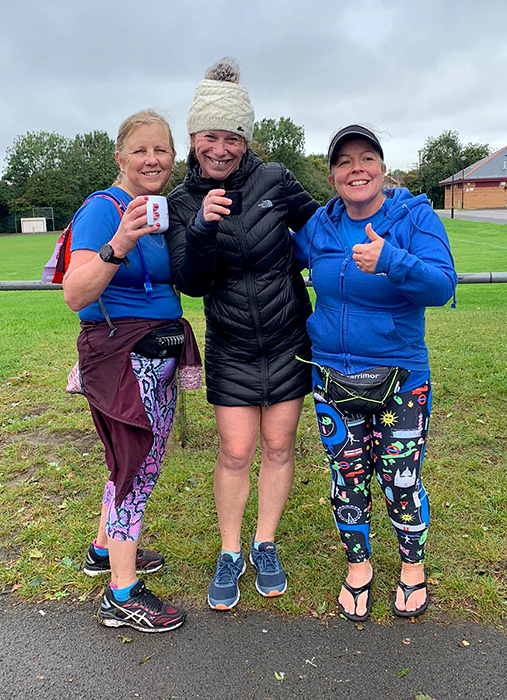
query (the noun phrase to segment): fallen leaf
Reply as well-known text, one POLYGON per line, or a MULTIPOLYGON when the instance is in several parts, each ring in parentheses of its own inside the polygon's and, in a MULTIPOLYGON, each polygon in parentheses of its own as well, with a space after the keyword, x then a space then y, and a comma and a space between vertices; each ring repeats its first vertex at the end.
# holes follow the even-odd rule
POLYGON ((322 602, 316 609, 316 612, 320 615, 325 613, 327 604, 326 602, 322 602))
MULTIPOLYGON (((132 642, 132 638, 130 638, 126 636, 121 636, 122 644, 126 644, 132 642)), ((147 658, 152 658, 150 657, 149 657, 147 658)))
POLYGON ((43 554, 38 550, 36 549, 34 549, 29 551, 29 558, 34 559, 39 559, 43 557, 43 554))
POLYGON ((284 681, 285 673, 283 672, 278 673, 280 672, 275 671, 274 674, 275 679, 280 682, 282 682, 284 681))
POLYGON ((319 500, 319 504, 323 505, 328 503, 328 499, 321 497, 319 500))
POLYGON ((439 584, 439 580, 436 578, 428 578, 427 581, 430 585, 438 586, 439 584))
POLYGON ((402 678, 409 674, 409 669, 405 668, 403 668, 397 671, 396 670, 396 675, 398 678, 402 678))
POLYGON ((152 656, 148 656, 146 657, 145 657, 139 661, 139 665, 141 665, 151 660, 152 656))
POLYGON ((13 585, 10 590, 10 593, 12 593, 21 588, 22 586, 22 584, 18 583, 13 585))
POLYGON ((357 630, 361 631, 365 629, 366 627, 363 622, 358 621, 360 622, 355 622, 355 626, 357 630))
POLYGON ((186 562, 185 562, 182 567, 182 573, 183 575, 187 573, 189 569, 190 568, 188 563, 186 562))
POLYGON ((458 647, 459 645, 461 648, 465 648, 471 645, 470 644, 467 640, 462 640, 462 641, 458 643, 458 647))

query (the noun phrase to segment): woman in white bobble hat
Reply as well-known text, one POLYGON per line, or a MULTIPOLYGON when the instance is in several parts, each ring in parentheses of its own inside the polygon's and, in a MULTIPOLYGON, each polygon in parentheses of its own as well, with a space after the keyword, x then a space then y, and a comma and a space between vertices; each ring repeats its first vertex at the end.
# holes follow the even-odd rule
POLYGON ((234 61, 224 58, 207 71, 205 79, 198 84, 187 120, 191 143, 186 180, 169 195, 170 225, 168 236, 176 286, 185 294, 204 297, 206 321, 206 376, 208 401, 214 406, 220 445, 215 471, 215 496, 222 546, 208 594, 209 605, 216 610, 230 610, 239 600, 238 580, 246 568, 241 546, 241 522, 249 491, 250 469, 259 436, 262 460, 258 483, 258 517, 256 531, 251 539, 249 557, 256 570, 256 588, 265 598, 284 594, 288 582, 277 553, 274 535, 293 481, 295 435, 304 396, 312 388, 307 366, 295 357, 309 358, 310 348, 304 324, 312 308, 293 253, 289 229, 299 230, 319 206, 281 163, 264 163, 249 147, 254 127, 254 114, 247 91, 239 82, 239 68, 234 61))

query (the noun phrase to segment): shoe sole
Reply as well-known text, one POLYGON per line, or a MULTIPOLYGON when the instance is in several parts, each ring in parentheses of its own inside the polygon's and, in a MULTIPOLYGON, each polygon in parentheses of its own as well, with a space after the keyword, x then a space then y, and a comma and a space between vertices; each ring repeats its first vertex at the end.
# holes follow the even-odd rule
POLYGON ((141 632, 152 633, 161 633, 173 630, 179 627, 184 623, 186 616, 185 616, 180 620, 170 626, 151 628, 141 626, 129 621, 118 620, 113 618, 105 618, 98 615, 98 619, 100 624, 107 627, 116 628, 123 626, 129 626, 141 632))
POLYGON ((417 617, 421 615, 425 612, 428 607, 429 603, 429 594, 427 591, 427 596, 425 602, 418 608, 412 611, 402 610, 398 609, 395 604, 395 601, 393 601, 392 606, 393 611, 395 615, 401 618, 406 618, 417 617))
MULTIPOLYGON (((240 591, 238 585, 238 595, 236 599, 233 603, 228 606, 222 603, 217 603, 216 605, 212 604, 208 594, 207 600, 209 607, 214 610, 221 611, 228 611, 235 607, 239 601, 240 597, 240 591)), ((238 577, 238 582, 241 577, 244 573, 246 569, 246 562, 245 562, 242 570, 238 577)))
MULTIPOLYGON (((83 573, 90 577, 94 577, 101 574, 111 573, 111 568, 96 570, 87 568, 86 565, 83 568, 83 573)), ((147 574, 154 573, 161 569, 164 565, 164 563, 155 566, 144 569, 136 569, 136 573, 141 574, 147 574)))
MULTIPOLYGON (((374 578, 374 573, 372 576, 366 588, 363 592, 357 594, 358 597, 364 593, 367 592, 366 612, 361 616, 347 612, 340 602, 337 599, 337 606, 341 615, 347 619, 354 622, 364 622, 369 618, 372 606, 372 586, 374 578)), ((354 597, 354 595, 350 590, 348 592, 354 597)), ((357 607, 357 603, 354 599, 355 607, 357 607)))
MULTIPOLYGON (((256 589, 260 595, 266 598, 278 597, 282 595, 286 592, 287 588, 287 579, 284 586, 282 590, 274 590, 266 592, 261 589, 258 585, 256 579, 255 585, 256 589)), ((257 570, 252 556, 250 552, 249 558, 250 562, 255 569, 257 572, 257 570)))
MULTIPOLYGON (((429 603, 429 592, 427 584, 427 575, 425 567, 424 569, 424 581, 422 582, 426 591, 426 600, 421 606, 416 609, 412 611, 402 610, 398 609, 396 605, 397 591, 392 602, 392 609, 395 615, 402 618, 418 617, 424 613, 428 607, 429 603)), ((416 591, 413 590, 405 596, 405 601, 406 603, 411 594, 416 591)), ((398 588, 401 581, 400 580, 397 585, 398 588)))

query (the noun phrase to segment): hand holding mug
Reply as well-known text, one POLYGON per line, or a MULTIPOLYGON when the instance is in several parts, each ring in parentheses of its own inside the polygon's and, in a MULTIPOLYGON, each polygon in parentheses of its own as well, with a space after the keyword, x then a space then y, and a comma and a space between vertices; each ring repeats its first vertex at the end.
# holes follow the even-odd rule
MULTIPOLYGON (((148 223, 148 204, 151 196, 147 195, 138 197, 131 201, 126 209, 118 228, 110 243, 113 247, 118 257, 126 257, 135 247, 137 242, 141 237, 151 233, 159 233, 162 227, 159 221, 160 217, 158 210, 159 204, 152 201, 150 218, 154 223, 148 223)), ((158 197, 152 197, 152 199, 158 199, 158 197)))

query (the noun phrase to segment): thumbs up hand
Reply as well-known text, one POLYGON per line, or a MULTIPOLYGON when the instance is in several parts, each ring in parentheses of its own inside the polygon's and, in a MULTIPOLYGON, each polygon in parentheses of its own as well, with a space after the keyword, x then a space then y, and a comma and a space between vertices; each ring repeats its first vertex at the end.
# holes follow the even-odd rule
POLYGON ((365 228, 366 233, 371 242, 363 244, 357 244, 353 246, 353 259, 356 263, 357 267, 363 272, 368 273, 374 273, 384 243, 384 239, 377 235, 369 222, 365 228))

